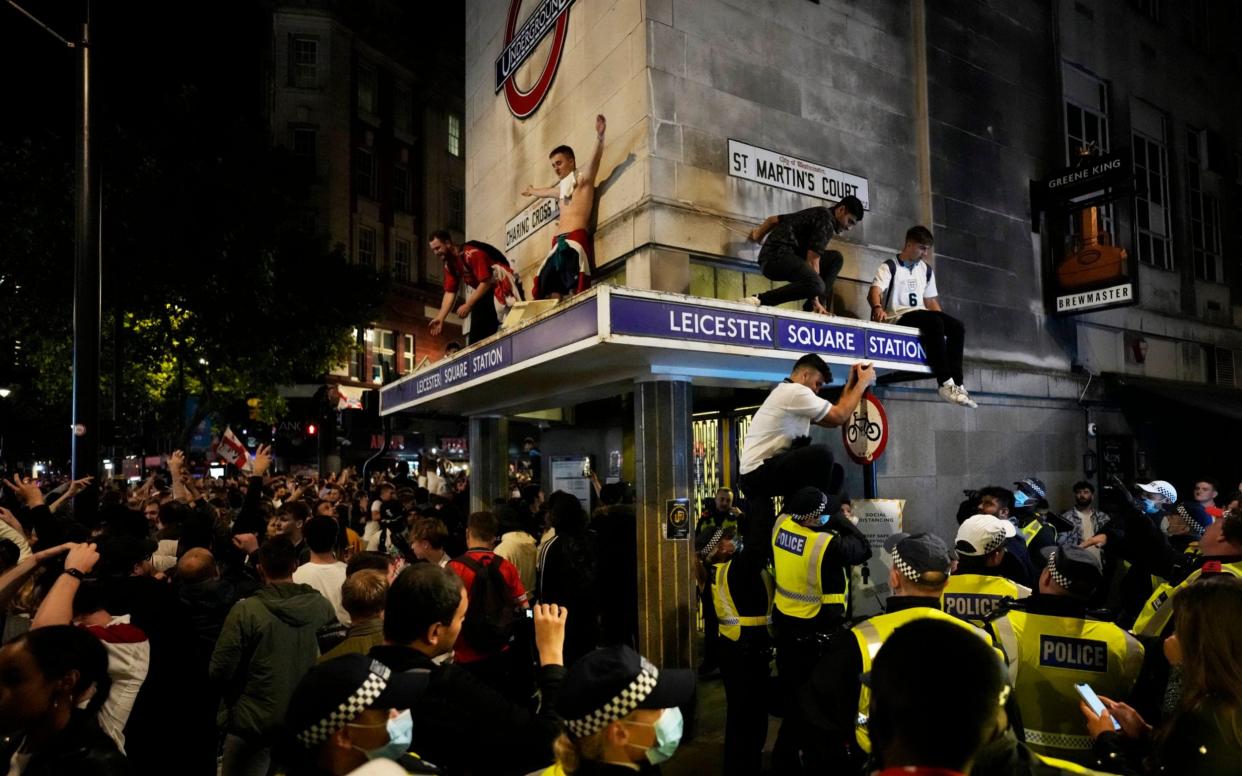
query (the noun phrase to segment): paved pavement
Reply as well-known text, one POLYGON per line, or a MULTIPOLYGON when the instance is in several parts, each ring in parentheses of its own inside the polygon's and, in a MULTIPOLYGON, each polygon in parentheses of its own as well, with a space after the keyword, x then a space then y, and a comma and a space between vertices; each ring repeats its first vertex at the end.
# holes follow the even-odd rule
MULTIPOLYGON (((697 730, 694 740, 679 748, 677 754, 667 763, 662 766, 664 776, 718 776, 722 770, 725 714, 725 700, 723 683, 718 674, 714 678, 698 681, 698 717, 697 730)), ((765 769, 780 721, 776 718, 769 717, 768 739, 765 745, 765 769)))

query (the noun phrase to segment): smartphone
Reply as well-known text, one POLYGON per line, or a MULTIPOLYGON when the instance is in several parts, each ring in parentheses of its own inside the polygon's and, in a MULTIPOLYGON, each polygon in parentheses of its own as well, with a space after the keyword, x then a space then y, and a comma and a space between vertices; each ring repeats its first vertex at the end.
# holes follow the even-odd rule
POLYGON ((588 457, 584 459, 583 466, 583 477, 589 477, 591 473, 591 469, 590 458, 588 457))
MULTIPOLYGON (((1103 703, 1090 685, 1083 683, 1075 683, 1075 688, 1083 700, 1096 715, 1102 714, 1106 709, 1103 703)), ((1114 730, 1120 730, 1120 723, 1114 718, 1112 718, 1114 730)))

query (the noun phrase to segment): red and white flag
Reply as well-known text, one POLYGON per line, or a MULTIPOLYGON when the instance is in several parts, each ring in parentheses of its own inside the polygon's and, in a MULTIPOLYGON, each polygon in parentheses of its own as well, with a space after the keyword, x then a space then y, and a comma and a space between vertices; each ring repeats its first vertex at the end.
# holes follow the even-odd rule
POLYGON ((235 434, 231 431, 231 427, 227 427, 215 446, 215 453, 218 458, 240 469, 245 468, 249 462, 249 456, 245 447, 235 434))

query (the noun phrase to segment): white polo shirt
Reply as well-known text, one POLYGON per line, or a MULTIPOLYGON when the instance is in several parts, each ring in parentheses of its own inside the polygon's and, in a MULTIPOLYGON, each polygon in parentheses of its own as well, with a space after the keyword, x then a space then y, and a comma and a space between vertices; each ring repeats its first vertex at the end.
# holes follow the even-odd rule
POLYGON ((810 424, 824 418, 833 405, 802 384, 786 381, 777 385, 765 400, 752 419, 745 438, 739 466, 740 474, 747 474, 757 469, 768 459, 788 450, 796 437, 809 435, 810 424))

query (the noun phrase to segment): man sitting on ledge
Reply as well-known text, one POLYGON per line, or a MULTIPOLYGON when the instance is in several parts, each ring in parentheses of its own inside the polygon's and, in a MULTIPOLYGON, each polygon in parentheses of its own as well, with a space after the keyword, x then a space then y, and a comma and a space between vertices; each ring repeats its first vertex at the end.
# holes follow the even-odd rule
POLYGON ((978 407, 963 386, 964 327, 960 321, 943 312, 938 301, 938 293, 932 267, 924 260, 933 243, 933 234, 924 226, 914 226, 907 231, 903 249, 895 258, 884 261, 878 268, 868 295, 872 320, 918 328, 927 363, 932 370, 939 385, 938 393, 946 401, 970 408, 978 407))

